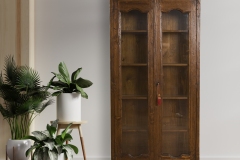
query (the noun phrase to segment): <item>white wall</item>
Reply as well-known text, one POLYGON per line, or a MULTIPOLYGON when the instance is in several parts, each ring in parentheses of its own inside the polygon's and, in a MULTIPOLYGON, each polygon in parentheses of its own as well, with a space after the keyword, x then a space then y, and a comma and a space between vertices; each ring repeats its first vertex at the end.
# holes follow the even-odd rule
MULTIPOLYGON (((89 122, 83 127, 87 156, 90 158, 103 159, 110 157, 110 79, 109 22, 109 0, 40 0, 36 2, 36 29, 36 44, 35 48, 36 54, 36 69, 40 72, 42 80, 46 84, 51 77, 51 71, 57 71, 57 66, 59 62, 64 61, 71 72, 78 67, 83 67, 81 75, 85 78, 92 80, 94 84, 85 91, 90 95, 88 100, 83 99, 82 106, 83 118, 89 122)), ((240 100, 240 63, 238 58, 240 58, 240 19, 239 0, 201 0, 201 94, 200 147, 201 160, 223 160, 240 159, 240 100)), ((55 104, 45 110, 41 115, 36 118, 35 128, 39 130, 44 129, 46 123, 56 118, 55 104)), ((76 131, 75 130, 73 143, 80 147, 76 131)), ((77 157, 81 157, 80 153, 77 157)))
MULTIPOLYGON (((82 98, 82 119, 88 121, 88 123, 82 126, 85 143, 86 153, 88 157, 110 157, 110 76, 109 31, 109 5, 108 0, 35 0, 35 7, 36 13, 35 22, 36 27, 35 30, 35 53, 36 51, 35 60, 36 68, 39 72, 44 85, 48 82, 52 76, 51 71, 57 72, 59 62, 64 61, 68 67, 71 73, 80 67, 84 68, 80 74, 83 78, 90 79, 93 83, 92 87, 84 89, 89 96, 88 100, 82 98)), ((56 103, 45 110, 36 118, 35 125, 35 130, 41 130, 45 129, 45 125, 56 118, 56 103)), ((77 145, 80 150, 80 154, 77 156, 82 156, 81 148, 77 130, 73 130, 73 144, 77 145)))
POLYGON ((231 156, 233 158, 240 159, 240 112, 240 60, 239 62, 240 54, 240 19, 238 18, 240 14, 239 6, 240 2, 239 0, 202 0, 201 23, 201 80, 200 78, 201 86, 201 105, 200 148, 201 157, 217 157, 217 159, 226 157, 226 160, 230 160, 231 156))

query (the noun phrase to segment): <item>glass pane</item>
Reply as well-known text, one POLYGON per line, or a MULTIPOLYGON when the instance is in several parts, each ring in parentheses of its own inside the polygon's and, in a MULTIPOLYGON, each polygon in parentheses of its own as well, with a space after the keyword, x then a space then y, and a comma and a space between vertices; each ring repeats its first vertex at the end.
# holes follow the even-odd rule
POLYGON ((146 155, 148 152, 148 131, 147 133, 148 125, 148 109, 147 100, 123 100, 122 104, 123 108, 122 116, 123 118, 122 124, 123 128, 122 133, 122 153, 123 155, 127 155, 131 157, 146 155))
POLYGON ((121 29, 124 30, 147 30, 147 15, 146 13, 142 13, 138 11, 130 11, 132 12, 125 13, 121 13, 121 29))
POLYGON ((162 157, 177 157, 181 160, 183 156, 189 158, 189 137, 189 102, 188 98, 189 92, 189 45, 188 17, 188 13, 183 13, 174 9, 173 11, 166 13, 162 13, 162 43, 163 41, 162 48, 163 76, 163 92, 162 117, 161 121, 162 127, 162 136, 161 140, 162 146, 162 157))
POLYGON ((183 96, 187 97, 188 95, 188 67, 178 67, 172 66, 174 67, 164 67, 163 70, 163 78, 164 82, 163 89, 163 96, 183 96))
POLYGON ((148 67, 147 63, 148 57, 148 45, 147 22, 147 14, 136 11, 132 11, 127 13, 121 13, 121 68, 122 110, 122 143, 121 148, 122 152, 122 156, 132 157, 139 157, 149 155, 148 143, 149 140, 148 125, 148 67))
POLYGON ((188 64, 189 56, 189 48, 188 33, 169 32, 167 33, 163 33, 163 39, 162 37, 163 45, 163 53, 162 51, 163 59, 163 63, 166 64, 177 63, 181 63, 188 64))
POLYGON ((163 131, 175 131, 186 132, 188 129, 188 119, 189 115, 188 106, 188 100, 184 100, 182 99, 180 100, 164 100, 163 105, 163 112, 162 123, 162 127, 163 131))
POLYGON ((125 95, 129 95, 136 96, 143 95, 147 96, 147 76, 147 67, 122 67, 122 94, 125 95))
POLYGON ((123 100, 122 103, 122 122, 123 130, 140 131, 146 131, 148 128, 148 107, 147 100, 123 100))
POLYGON ((183 13, 177 10, 173 10, 170 12, 166 13, 162 13, 162 27, 163 31, 166 30, 188 30, 189 23, 188 19, 188 15, 187 13, 183 13))
POLYGON ((141 63, 147 63, 147 44, 148 46, 147 39, 147 34, 141 34, 127 33, 123 33, 121 39, 121 56, 122 64, 141 63))

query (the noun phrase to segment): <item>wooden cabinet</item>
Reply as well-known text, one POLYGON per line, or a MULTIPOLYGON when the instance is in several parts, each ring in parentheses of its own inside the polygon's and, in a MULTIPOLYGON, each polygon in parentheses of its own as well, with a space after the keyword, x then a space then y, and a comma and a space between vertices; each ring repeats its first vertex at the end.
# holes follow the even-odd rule
POLYGON ((112 160, 167 160, 171 159, 178 160, 199 160, 199 36, 200 4, 200 0, 110 0, 111 16, 111 105, 111 130, 112 160))

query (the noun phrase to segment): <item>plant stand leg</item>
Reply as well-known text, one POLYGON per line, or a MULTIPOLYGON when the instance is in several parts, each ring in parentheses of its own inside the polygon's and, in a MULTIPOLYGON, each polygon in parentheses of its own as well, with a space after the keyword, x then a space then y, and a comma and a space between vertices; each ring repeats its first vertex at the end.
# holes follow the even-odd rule
POLYGON ((6 146, 6 160, 7 160, 7 144, 6 146))
POLYGON ((84 144, 82 133, 81 127, 81 123, 78 127, 78 131, 79 131, 80 138, 82 149, 84 160, 86 160, 86 156, 84 144))
POLYGON ((13 160, 15 160, 15 158, 14 153, 15 155, 14 146, 13 149, 13 160))

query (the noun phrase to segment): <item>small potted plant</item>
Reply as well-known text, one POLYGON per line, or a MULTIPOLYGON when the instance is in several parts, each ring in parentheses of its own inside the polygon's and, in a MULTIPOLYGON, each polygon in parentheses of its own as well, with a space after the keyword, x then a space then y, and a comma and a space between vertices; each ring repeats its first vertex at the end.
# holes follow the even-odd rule
POLYGON ((71 128, 72 123, 69 124, 66 129, 63 130, 60 135, 56 135, 58 120, 53 121, 50 126, 48 123, 46 127, 47 130, 43 131, 36 131, 32 132, 32 135, 26 136, 25 139, 30 139, 34 141, 34 143, 26 152, 26 156, 29 156, 32 151, 34 151, 32 159, 35 160, 41 160, 39 159, 46 160, 57 160, 60 154, 64 154, 64 157, 68 159, 68 160, 72 160, 73 158, 73 152, 78 153, 78 149, 75 145, 69 144, 70 143, 65 144, 66 141, 70 141, 72 140, 72 136, 71 135, 72 129, 69 130, 70 126, 71 128))
POLYGON ((81 121, 81 97, 88 99, 88 95, 87 94, 83 89, 84 88, 90 87, 93 83, 89 80, 78 77, 82 69, 83 68, 79 68, 71 74, 71 78, 70 76, 66 65, 64 62, 60 62, 58 66, 59 73, 52 72, 54 75, 50 81, 48 85, 48 87, 56 91, 51 95, 56 96, 57 96, 57 119, 59 119, 59 121, 72 121, 70 122, 77 121, 81 121), (54 80, 55 78, 59 79, 55 82, 54 80))
POLYGON ((8 140, 7 145, 7 154, 10 159, 14 158, 12 156, 14 146, 14 156, 20 159, 27 159, 24 154, 26 149, 30 147, 30 141, 22 140, 23 137, 29 134, 30 126, 34 118, 44 110, 48 106, 53 102, 50 98, 51 94, 48 92, 46 87, 40 86, 40 77, 38 72, 28 66, 17 66, 12 55, 5 58, 5 61, 4 72, 5 70, 4 77, 1 73, 0 78, 0 96, 3 100, 3 103, 0 104, 0 111, 5 120, 7 121, 10 127, 11 133, 11 139, 8 140))

